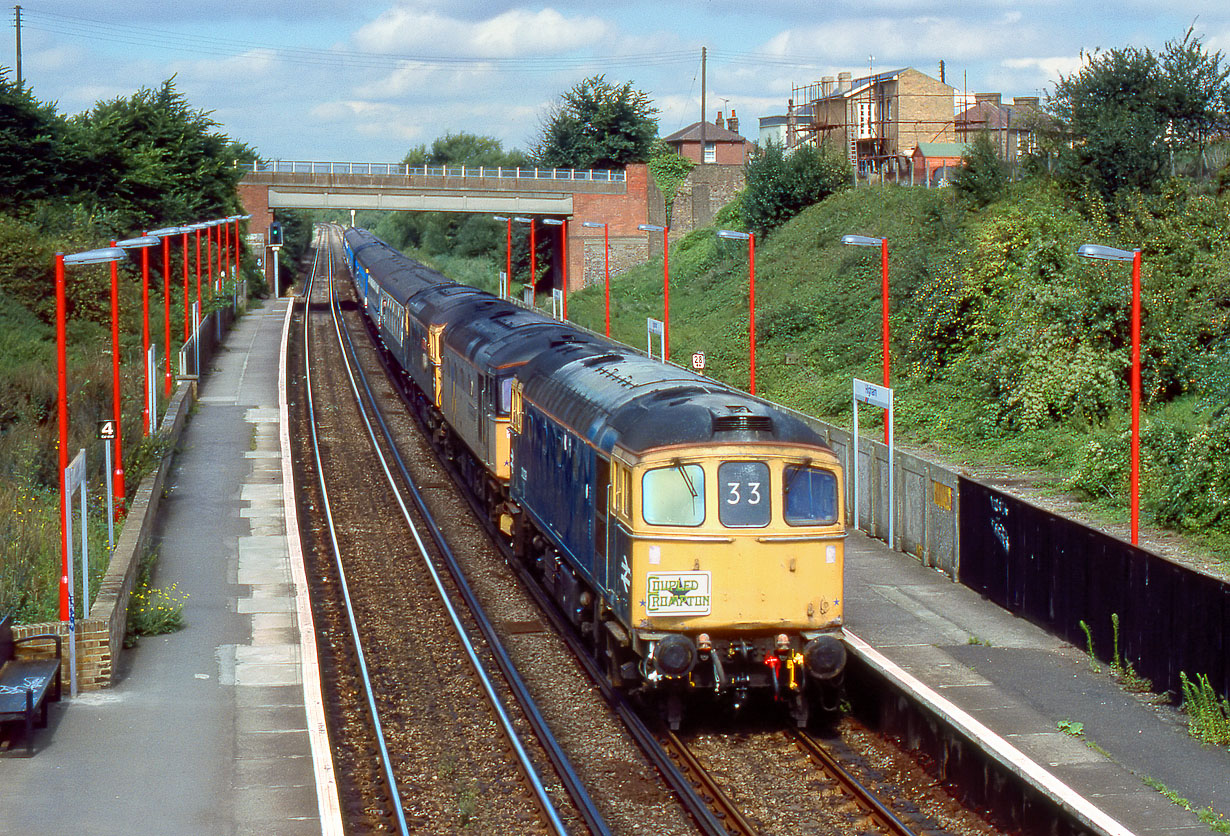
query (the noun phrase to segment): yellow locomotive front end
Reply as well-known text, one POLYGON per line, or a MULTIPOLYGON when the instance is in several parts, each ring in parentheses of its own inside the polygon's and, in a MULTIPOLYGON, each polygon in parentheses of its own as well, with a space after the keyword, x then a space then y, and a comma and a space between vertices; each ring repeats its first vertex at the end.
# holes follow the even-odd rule
POLYGON ((628 614, 645 683, 675 691, 697 689, 734 693, 736 703, 750 691, 761 690, 798 701, 809 684, 833 691, 840 682, 846 652, 842 643, 844 514, 842 472, 837 458, 827 449, 776 444, 743 444, 655 451, 639 459, 615 455, 613 513, 623 533, 615 553, 626 562, 629 577, 628 614))

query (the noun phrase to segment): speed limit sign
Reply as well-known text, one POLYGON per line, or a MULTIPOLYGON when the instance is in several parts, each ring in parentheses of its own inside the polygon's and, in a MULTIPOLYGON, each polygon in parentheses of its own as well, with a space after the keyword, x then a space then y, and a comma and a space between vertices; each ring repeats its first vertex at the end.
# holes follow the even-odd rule
POLYGON ((697 351, 692 356, 692 365, 695 370, 702 371, 706 368, 706 358, 704 352, 697 351))

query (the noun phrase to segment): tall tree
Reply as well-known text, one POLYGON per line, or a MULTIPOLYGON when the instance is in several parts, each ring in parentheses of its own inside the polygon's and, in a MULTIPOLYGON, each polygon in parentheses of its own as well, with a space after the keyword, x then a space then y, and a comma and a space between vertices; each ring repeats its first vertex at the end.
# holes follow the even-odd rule
POLYGON ((1167 160, 1167 150, 1163 140, 1166 124, 1160 105, 1162 79, 1156 59, 1150 51, 1128 47, 1085 56, 1085 64, 1077 73, 1061 78, 1049 103, 1050 112, 1056 119, 1057 154, 1060 176, 1076 183, 1090 185, 1108 196, 1126 187, 1149 188, 1162 172, 1167 160))
POLYGON ((71 183, 66 176, 71 165, 72 148, 68 144, 68 128, 65 120, 52 105, 37 101, 26 87, 9 80, 6 68, 0 68, 0 208, 11 209, 41 198, 56 196, 71 189, 71 183))
POLYGON ((1187 147, 1201 155, 1212 138, 1230 129, 1230 66, 1223 67, 1223 54, 1219 51, 1210 54, 1190 27, 1181 41, 1169 41, 1160 57, 1161 78, 1160 101, 1161 110, 1168 120, 1168 141, 1177 149, 1187 147))
POLYGON ((90 111, 72 118, 81 166, 75 178, 96 201, 117 211, 117 224, 128 230, 165 222, 180 222, 223 212, 235 206, 235 188, 243 172, 233 164, 237 155, 251 156, 251 149, 234 143, 216 129, 219 125, 204 111, 192 109, 176 88, 172 77, 156 89, 145 88, 130 97, 101 102, 90 111))
POLYGON ((1222 52, 1209 53, 1190 29, 1181 40, 1169 42, 1161 55, 1131 47, 1086 55, 1080 71, 1060 79, 1047 107, 1056 121, 1048 138, 1059 165, 1059 176, 1077 184, 1091 186, 1107 197, 1125 188, 1151 189, 1170 169, 1176 156, 1190 154, 1198 157, 1211 138, 1227 127, 1226 114, 1230 99, 1230 70, 1222 67, 1222 52))
POLYGON ((583 80, 564 93, 545 119, 540 137, 533 151, 534 159, 542 166, 582 168, 617 168, 631 162, 644 162, 650 158, 658 128, 657 109, 647 94, 632 87, 631 81, 617 86, 607 81, 604 75, 596 75, 583 80))

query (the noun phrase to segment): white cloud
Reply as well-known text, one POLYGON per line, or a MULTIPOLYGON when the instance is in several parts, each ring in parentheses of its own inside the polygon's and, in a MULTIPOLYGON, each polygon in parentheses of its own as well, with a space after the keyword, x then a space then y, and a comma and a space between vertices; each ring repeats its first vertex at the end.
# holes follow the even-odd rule
POLYGON ((607 23, 596 17, 566 17, 551 8, 534 12, 522 9, 512 9, 483 21, 465 21, 403 6, 391 9, 357 31, 353 40, 365 51, 389 54, 417 51, 433 54, 460 55, 482 57, 509 57, 531 55, 559 55, 584 47, 596 45, 613 33, 607 23))
POLYGON ((1051 86, 1059 80, 1060 75, 1068 75, 1078 70, 1084 62, 1080 56, 1055 56, 1053 57, 1030 57, 1006 59, 1001 62, 1002 66, 1015 72, 1018 76, 1025 75, 1034 79, 1040 79, 1041 83, 1034 86, 1051 86))

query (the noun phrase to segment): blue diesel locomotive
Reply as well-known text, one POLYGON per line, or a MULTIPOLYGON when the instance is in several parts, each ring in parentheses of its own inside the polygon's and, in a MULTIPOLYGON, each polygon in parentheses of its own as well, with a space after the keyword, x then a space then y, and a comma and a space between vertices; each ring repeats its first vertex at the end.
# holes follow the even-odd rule
POLYGON ((835 454, 814 431, 794 415, 734 388, 644 355, 592 332, 458 283, 407 258, 364 230, 350 229, 343 238, 359 298, 388 355, 410 379, 414 406, 439 446, 453 459, 521 560, 528 562, 603 663, 613 684, 659 699, 672 726, 677 726, 690 696, 704 694, 739 705, 753 693, 771 694, 787 704, 799 723, 805 722, 813 694, 831 703, 843 673, 847 653, 842 638, 844 521, 842 471, 835 454))

